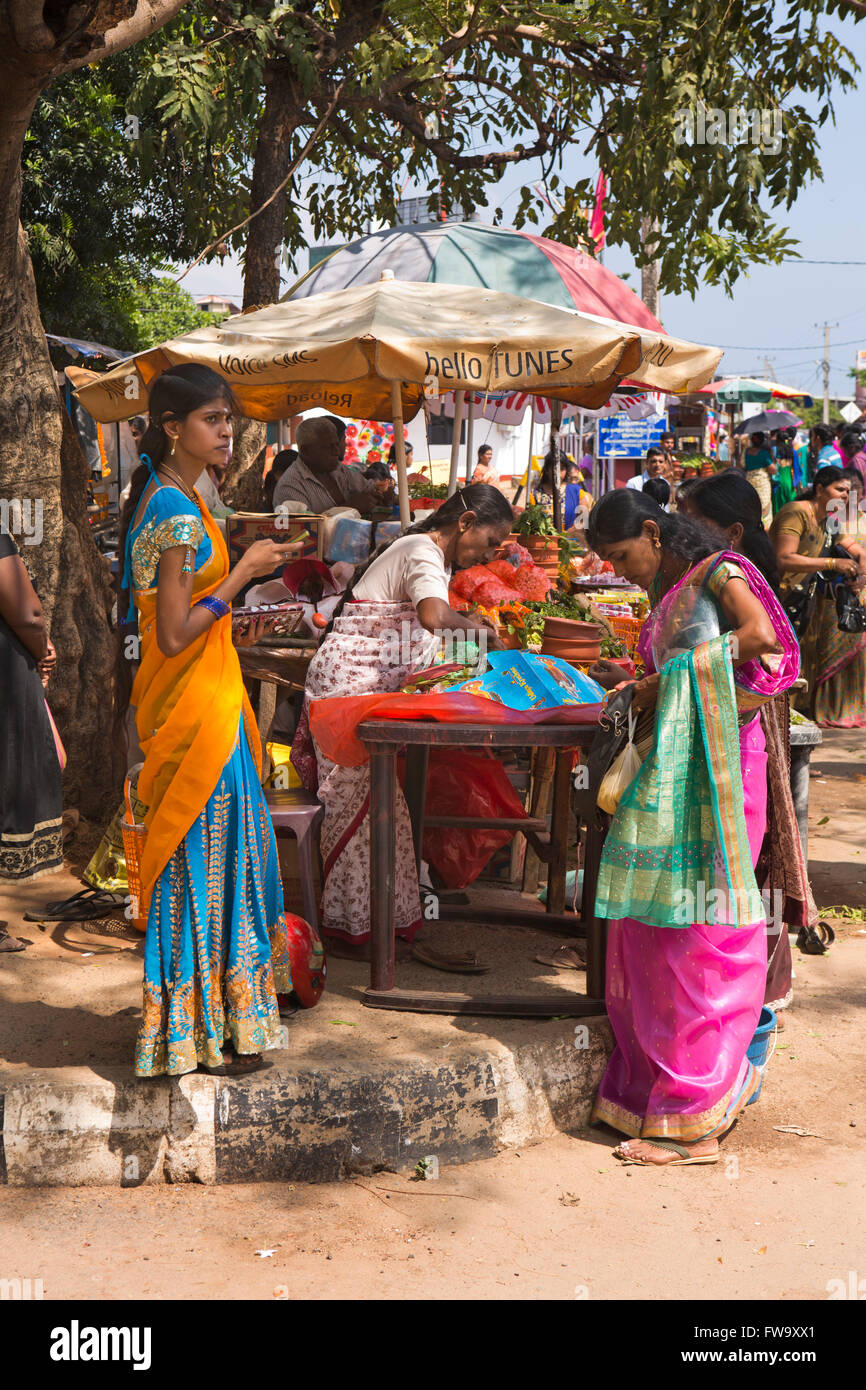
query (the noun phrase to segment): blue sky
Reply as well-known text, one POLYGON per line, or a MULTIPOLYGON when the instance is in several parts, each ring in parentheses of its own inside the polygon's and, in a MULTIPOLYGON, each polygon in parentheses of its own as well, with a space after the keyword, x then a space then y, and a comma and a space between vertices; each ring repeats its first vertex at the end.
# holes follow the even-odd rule
MULTIPOLYGON (((852 384, 846 373, 853 366, 857 347, 866 348, 866 264, 845 266, 789 263, 774 267, 757 267, 737 281, 731 298, 714 286, 703 288, 694 296, 662 296, 661 317, 668 333, 725 347, 722 369, 726 374, 763 375, 765 357, 776 379, 820 394, 822 389, 823 321, 839 325, 830 334, 831 391, 850 394, 852 384)), ((836 124, 825 126, 820 139, 824 181, 805 186, 785 220, 804 260, 866 261, 866 203, 859 159, 863 141, 864 94, 856 89, 836 96, 836 124)), ((199 267, 182 282, 192 293, 226 293, 240 300, 242 276, 236 261, 199 267)), ((507 223, 509 206, 515 207, 517 187, 538 180, 538 168, 530 164, 506 175, 490 198, 490 207, 502 206, 507 223)), ((861 79, 866 84, 866 23, 841 22, 835 15, 830 24, 864 69, 861 79)), ((628 276, 628 284, 639 293, 641 279, 627 250, 608 246, 604 262, 615 273, 628 276)), ((568 162, 567 171, 595 176, 595 169, 577 152, 568 162)))

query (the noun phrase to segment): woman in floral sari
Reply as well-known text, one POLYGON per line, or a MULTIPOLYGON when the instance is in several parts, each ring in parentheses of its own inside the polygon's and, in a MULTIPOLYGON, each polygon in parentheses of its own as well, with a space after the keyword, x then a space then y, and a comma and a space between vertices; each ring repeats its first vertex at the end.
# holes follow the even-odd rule
POLYGON ((753 872, 766 827, 767 782, 765 743, 757 708, 796 680, 800 657, 788 620, 765 580, 744 556, 718 550, 718 534, 681 515, 666 513, 639 492, 623 489, 603 497, 590 514, 588 543, 623 576, 647 589, 654 605, 640 639, 647 675, 634 689, 635 707, 656 708, 654 744, 613 817, 600 868, 595 913, 609 919, 606 998, 616 1045, 596 1098, 593 1117, 632 1137, 613 1151, 623 1161, 645 1165, 716 1163, 719 1141, 757 1090, 761 1078, 745 1055, 761 1014, 766 972, 765 913, 753 872), (762 659, 771 653, 780 654, 769 670, 762 659))
MULTIPOLYGON (((291 753, 306 787, 316 790, 326 809, 320 838, 324 864, 323 935, 330 939, 330 951, 358 957, 369 949, 369 767, 341 767, 330 761, 315 744, 315 718, 310 736, 309 703, 319 699, 399 690, 413 674, 432 665, 444 634, 483 635, 488 646, 499 645, 490 628, 450 608, 448 590, 451 570, 489 561, 510 532, 514 510, 498 489, 486 484, 473 484, 454 494, 436 512, 378 551, 355 575, 307 674, 305 707, 291 753)), ((396 803, 396 934, 410 941, 423 923, 411 829, 405 801, 398 788, 396 803)))
MULTIPOLYGON (((852 482, 843 469, 832 464, 819 468, 810 491, 780 510, 770 530, 782 576, 781 591, 786 598, 819 574, 837 577, 862 589, 866 570, 866 552, 855 534, 848 534, 847 519, 852 482), (849 556, 831 556, 827 553, 835 540, 849 556)), ((866 633, 839 630, 834 590, 819 580, 801 639, 803 670, 809 686, 799 705, 822 727, 866 727, 866 633)))
MULTIPOLYGON (((232 640, 230 602, 254 577, 269 574, 299 547, 260 540, 230 571, 224 538, 193 485, 207 465, 225 463, 231 454, 232 398, 224 381, 208 367, 190 363, 171 368, 150 385, 150 420, 120 527, 126 564, 123 585, 138 611, 140 664, 131 693, 144 762, 137 780, 137 801, 146 807, 139 921, 146 921, 143 1017, 136 1048, 137 1076, 180 1075, 200 1067, 219 1074, 254 1070, 263 1064, 259 1051, 281 1045, 277 993, 291 991, 282 896, 273 832, 260 784, 260 744, 232 640), (225 1065, 222 1046, 230 1040, 236 1059, 225 1065)), ((119 687, 120 704, 128 662, 122 657, 119 687)))

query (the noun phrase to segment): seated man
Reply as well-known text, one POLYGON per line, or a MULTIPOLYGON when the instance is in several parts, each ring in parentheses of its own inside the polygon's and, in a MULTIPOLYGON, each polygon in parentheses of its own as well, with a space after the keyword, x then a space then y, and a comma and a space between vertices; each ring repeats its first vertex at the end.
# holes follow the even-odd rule
POLYGON ((275 487, 273 501, 275 511, 285 506, 291 511, 293 503, 303 502, 311 513, 320 514, 338 506, 352 507, 364 516, 370 516, 377 501, 377 494, 360 469, 342 464, 346 444, 332 420, 326 417, 315 417, 302 420, 298 428, 295 442, 299 456, 283 473, 275 487))

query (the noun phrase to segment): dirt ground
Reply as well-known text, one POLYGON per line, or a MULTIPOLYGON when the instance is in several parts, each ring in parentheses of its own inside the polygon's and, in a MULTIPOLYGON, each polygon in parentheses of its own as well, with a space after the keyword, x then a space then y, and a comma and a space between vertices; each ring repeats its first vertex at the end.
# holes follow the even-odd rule
MULTIPOLYGON (((336 1185, 169 1186, 120 1189, 0 1189, 0 1275, 43 1278, 46 1299, 563 1299, 827 1299, 830 1280, 866 1282, 866 1097, 863 1025, 866 1002, 866 922, 856 916, 836 921, 838 941, 825 957, 803 957, 795 950, 795 1005, 787 1014, 759 1103, 749 1108, 725 1143, 718 1166, 662 1171, 621 1166, 609 1156, 615 1136, 595 1128, 464 1167, 443 1168, 437 1181, 417 1182, 386 1172, 336 1185), (784 1132, 779 1126, 797 1126, 809 1135, 784 1132)), ((866 733, 830 733, 815 759, 810 820, 810 861, 818 904, 866 908, 866 849, 862 829, 866 807, 866 733)))

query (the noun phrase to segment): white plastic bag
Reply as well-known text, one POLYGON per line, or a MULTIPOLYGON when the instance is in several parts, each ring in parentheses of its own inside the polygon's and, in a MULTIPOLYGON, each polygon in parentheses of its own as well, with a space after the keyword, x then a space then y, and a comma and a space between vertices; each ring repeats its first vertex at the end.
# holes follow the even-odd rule
POLYGON ((642 761, 635 746, 634 737, 638 718, 630 710, 628 740, 625 746, 613 761, 602 779, 597 796, 597 805, 603 811, 611 815, 615 812, 623 795, 634 779, 641 766, 642 761))

